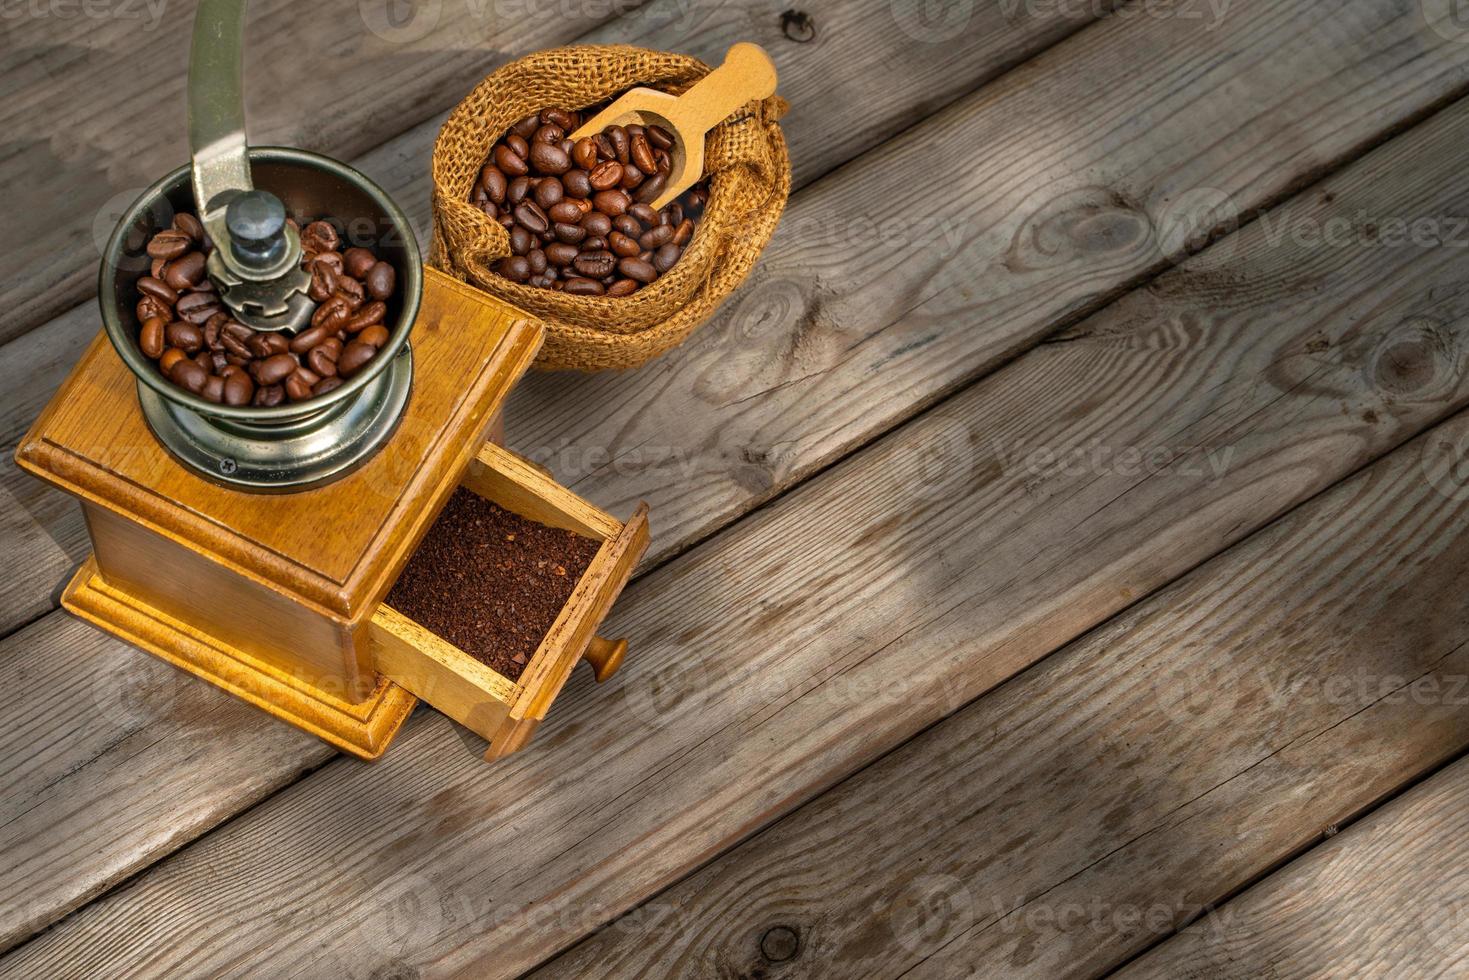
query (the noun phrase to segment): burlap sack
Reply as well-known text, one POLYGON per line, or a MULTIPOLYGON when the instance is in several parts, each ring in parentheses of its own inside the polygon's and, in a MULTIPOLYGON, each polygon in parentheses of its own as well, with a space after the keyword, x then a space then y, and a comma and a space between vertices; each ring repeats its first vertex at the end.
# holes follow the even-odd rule
POLYGON ((711 132, 706 141, 705 173, 710 179, 710 197, 692 240, 672 270, 629 297, 579 297, 511 282, 490 270, 494 261, 511 253, 507 231, 469 201, 471 190, 493 144, 520 118, 551 105, 576 110, 603 103, 634 86, 648 86, 679 95, 711 69, 694 58, 622 45, 565 47, 539 52, 505 65, 481 82, 450 114, 436 140, 432 160, 434 225, 431 264, 544 320, 549 332, 536 366, 549 369, 595 370, 634 367, 682 342, 743 281, 773 233, 789 193, 790 169, 785 142, 777 121, 786 107, 779 97, 750 103, 711 132))

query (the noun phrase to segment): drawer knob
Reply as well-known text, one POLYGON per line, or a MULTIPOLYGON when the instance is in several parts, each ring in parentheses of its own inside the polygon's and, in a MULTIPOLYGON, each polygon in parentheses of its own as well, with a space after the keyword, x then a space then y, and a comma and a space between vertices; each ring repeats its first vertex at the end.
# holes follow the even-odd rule
POLYGON ((583 659, 593 667, 595 680, 599 683, 608 680, 620 667, 626 654, 628 645, 626 639, 609 640, 594 635, 585 653, 583 659))

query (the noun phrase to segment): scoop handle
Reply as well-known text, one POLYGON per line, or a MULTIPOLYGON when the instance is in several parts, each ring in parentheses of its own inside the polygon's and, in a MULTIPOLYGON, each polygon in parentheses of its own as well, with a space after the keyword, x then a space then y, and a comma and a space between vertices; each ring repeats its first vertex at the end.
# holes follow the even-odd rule
POLYGON ((750 100, 767 98, 776 92, 777 74, 771 58, 759 45, 740 41, 730 47, 722 64, 680 96, 675 104, 678 118, 671 120, 689 135, 706 133, 750 100))

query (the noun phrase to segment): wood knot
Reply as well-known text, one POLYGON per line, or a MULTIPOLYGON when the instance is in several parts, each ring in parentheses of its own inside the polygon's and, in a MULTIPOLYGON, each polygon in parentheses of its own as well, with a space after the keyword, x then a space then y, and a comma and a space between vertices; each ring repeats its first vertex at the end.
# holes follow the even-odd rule
POLYGON ((1396 328, 1377 345, 1368 364, 1369 380, 1378 390, 1391 398, 1435 398, 1453 387, 1458 371, 1458 353, 1455 338, 1427 317, 1413 317, 1396 328))
POLYGON ((794 9, 788 9, 780 15, 781 30, 785 37, 797 43, 808 43, 814 40, 816 35, 816 27, 813 18, 806 12, 794 9))
POLYGON ((800 937, 796 929, 781 924, 768 929, 760 940, 761 953, 768 961, 778 963, 790 961, 798 955, 800 947, 800 937))

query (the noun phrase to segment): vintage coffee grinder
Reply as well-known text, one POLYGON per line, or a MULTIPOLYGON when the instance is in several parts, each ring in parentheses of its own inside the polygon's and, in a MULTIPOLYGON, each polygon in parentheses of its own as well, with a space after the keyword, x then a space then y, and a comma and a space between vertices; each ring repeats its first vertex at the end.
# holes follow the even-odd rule
POLYGON ((65 608, 106 630, 361 758, 379 755, 420 697, 490 740, 488 759, 522 748, 580 658, 591 662, 600 681, 617 669, 627 645, 593 636, 647 545, 646 506, 621 523, 559 486, 542 470, 487 440, 507 393, 534 360, 543 336, 539 323, 421 263, 411 226, 389 197, 364 176, 336 160, 294 149, 247 146, 242 85, 243 0, 202 0, 196 13, 188 97, 192 162, 158 181, 122 216, 102 262, 98 293, 104 328, 16 450, 19 465, 80 499, 94 551, 62 595, 65 608), (231 317, 257 330, 295 334, 313 315, 296 228, 285 219, 331 216, 358 229, 371 228, 372 248, 395 269, 398 287, 388 309, 389 339, 371 362, 337 389, 302 402, 269 406, 216 404, 172 384, 139 349, 136 280, 149 269, 144 244, 180 212, 195 212, 215 244, 206 270, 231 317), (502 676, 383 603, 388 590, 450 494, 460 485, 526 517, 596 538, 602 547, 519 679, 502 676))

